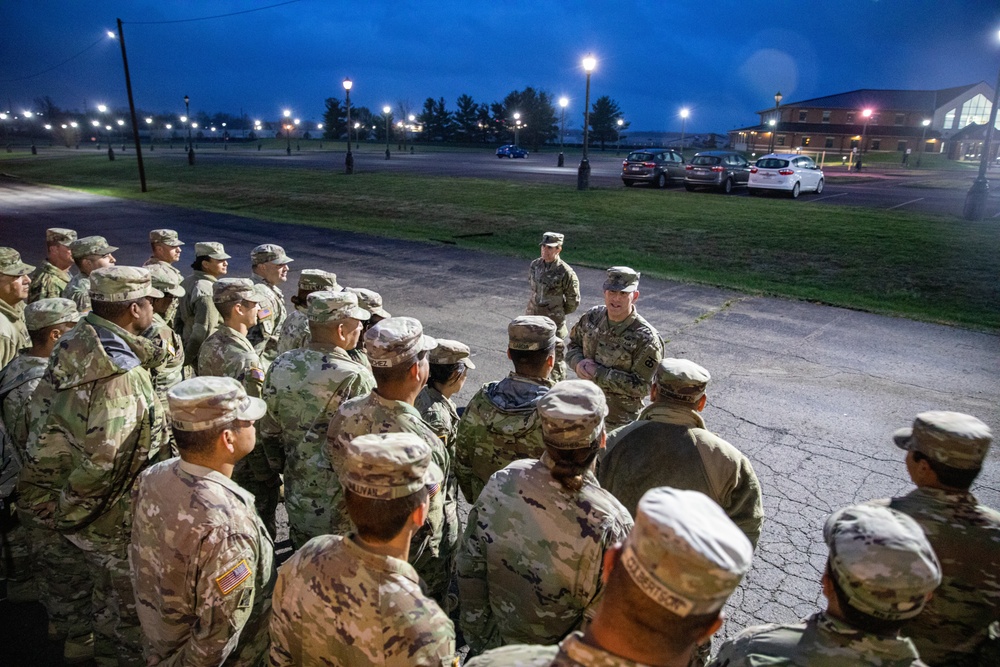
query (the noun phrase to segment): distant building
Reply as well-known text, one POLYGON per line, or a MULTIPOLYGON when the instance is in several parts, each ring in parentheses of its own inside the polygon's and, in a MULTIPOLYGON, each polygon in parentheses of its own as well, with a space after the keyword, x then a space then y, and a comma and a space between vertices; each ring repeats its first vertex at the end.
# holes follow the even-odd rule
POLYGON ((982 82, 948 89, 920 91, 865 89, 789 103, 759 111, 760 124, 729 131, 730 143, 737 149, 759 154, 772 150, 801 150, 849 154, 852 150, 879 151, 946 153, 950 159, 980 159, 985 127, 989 118, 994 91, 988 84, 982 82), (865 109, 872 112, 866 120, 865 109))

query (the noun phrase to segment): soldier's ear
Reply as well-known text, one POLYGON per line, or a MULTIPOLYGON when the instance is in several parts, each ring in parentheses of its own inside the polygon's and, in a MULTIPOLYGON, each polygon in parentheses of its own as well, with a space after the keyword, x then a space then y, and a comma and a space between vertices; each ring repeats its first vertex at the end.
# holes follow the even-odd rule
POLYGON ((695 405, 695 409, 699 412, 703 411, 707 403, 707 394, 703 394, 699 399, 695 405))
POLYGON ((652 402, 657 402, 659 392, 657 382, 653 382, 650 389, 650 398, 652 402))
POLYGON ((714 621, 699 634, 695 641, 696 644, 700 645, 706 643, 721 627, 725 619, 725 615, 721 610, 714 621))
POLYGON ((429 496, 417 507, 413 511, 410 516, 410 519, 417 528, 422 527, 426 520, 429 510, 429 496))
POLYGON ((617 564, 620 557, 623 546, 620 541, 605 551, 603 558, 601 576, 602 584, 606 585, 610 577, 611 572, 617 564))
POLYGON ((234 429, 224 429, 220 435, 220 443, 225 449, 225 451, 231 454, 235 454, 235 447, 236 435, 234 429))

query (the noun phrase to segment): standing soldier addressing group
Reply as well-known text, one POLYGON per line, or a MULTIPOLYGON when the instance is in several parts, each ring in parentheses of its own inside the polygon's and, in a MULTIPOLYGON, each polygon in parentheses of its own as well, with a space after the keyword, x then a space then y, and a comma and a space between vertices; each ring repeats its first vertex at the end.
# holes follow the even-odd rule
POLYGON ((0 247, 0 369, 15 358, 20 350, 29 347, 30 342, 24 319, 24 301, 27 299, 31 280, 28 274, 35 268, 21 261, 20 254, 12 248, 0 247))
POLYGON ((44 298, 60 298, 71 278, 70 269, 74 264, 70 244, 77 239, 77 234, 74 230, 62 228, 48 228, 46 232, 46 258, 31 275, 31 284, 28 299, 29 303, 44 298))
POLYGON ((287 280, 288 264, 294 260, 286 255, 283 247, 273 244, 261 244, 251 251, 252 277, 253 282, 261 286, 267 296, 262 304, 258 322, 253 326, 248 336, 258 353, 265 370, 278 355, 278 341, 282 327, 287 316, 287 312, 283 294, 278 285, 287 280))
POLYGON ((196 258, 192 264, 193 273, 184 279, 181 286, 185 290, 185 294, 178 306, 176 327, 182 338, 186 363, 190 365, 191 375, 195 374, 201 346, 208 337, 221 325, 222 321, 213 301, 213 286, 216 281, 227 274, 229 256, 221 243, 207 242, 195 243, 196 258))
POLYGON ((564 234, 552 232, 545 232, 540 245, 541 256, 533 261, 529 268, 529 285, 531 293, 526 311, 527 315, 548 316, 557 326, 556 359, 552 374, 553 381, 566 380, 565 347, 564 341, 568 334, 566 316, 576 311, 580 302, 580 293, 579 282, 574 270, 560 258, 564 240, 564 234))
POLYGON ((300 274, 298 282, 298 292, 290 298, 295 308, 290 312, 281 328, 278 342, 277 353, 279 354, 305 346, 309 343, 309 321, 307 315, 310 294, 320 291, 327 291, 338 292, 343 290, 337 282, 336 274, 321 270, 313 269, 304 269, 300 274))
POLYGON ((605 305, 593 307, 582 316, 571 330, 566 359, 569 366, 574 369, 578 377, 595 382, 604 392, 608 400, 609 410, 608 427, 621 426, 635 420, 641 410, 643 398, 649 394, 653 375, 663 353, 663 344, 657 331, 636 310, 640 274, 625 266, 609 268, 603 287, 605 305))
POLYGON ((311 293, 307 312, 310 343, 280 355, 268 370, 264 391, 268 411, 261 423, 261 440, 273 470, 284 473, 284 500, 288 516, 289 536, 294 547, 299 548, 312 537, 331 533, 335 527, 332 515, 330 488, 336 485, 336 475, 324 453, 329 423, 341 404, 350 399, 368 394, 376 385, 369 370, 352 360, 347 351, 354 348, 369 314, 357 306, 357 296, 349 292, 319 291, 311 293))
POLYGON ((115 265, 116 261, 112 253, 119 249, 109 245, 103 236, 88 236, 76 240, 70 243, 71 254, 79 272, 73 276, 60 296, 73 300, 81 314, 86 314, 91 308, 89 293, 90 287, 89 275, 95 270, 115 265))
POLYGON ((255 423, 267 410, 262 400, 248 396, 243 388, 232 378, 206 377, 186 380, 170 390, 169 395, 172 428, 181 457, 155 465, 142 474, 133 493, 134 516, 129 553, 146 660, 149 665, 219 665, 249 667, 259 664, 268 647, 267 623, 274 580, 273 544, 255 509, 252 495, 230 479, 234 466, 255 447, 255 423))
MULTIPOLYGON (((152 254, 142 265, 147 268, 159 267, 171 275, 171 282, 175 281, 178 285, 182 283, 183 277, 180 271, 173 265, 179 261, 184 243, 180 241, 177 231, 169 229, 156 229, 149 232, 149 238, 152 254)), ((162 318, 173 325, 176 315, 178 304, 175 300, 162 318)))

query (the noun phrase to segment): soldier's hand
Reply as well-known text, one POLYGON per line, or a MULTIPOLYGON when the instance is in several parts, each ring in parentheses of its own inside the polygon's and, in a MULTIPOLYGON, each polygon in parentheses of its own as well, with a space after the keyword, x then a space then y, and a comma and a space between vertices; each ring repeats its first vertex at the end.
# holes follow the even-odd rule
POLYGON ((583 359, 576 366, 575 371, 578 377, 582 379, 591 380, 595 378, 598 368, 598 364, 594 361, 590 359, 583 359))

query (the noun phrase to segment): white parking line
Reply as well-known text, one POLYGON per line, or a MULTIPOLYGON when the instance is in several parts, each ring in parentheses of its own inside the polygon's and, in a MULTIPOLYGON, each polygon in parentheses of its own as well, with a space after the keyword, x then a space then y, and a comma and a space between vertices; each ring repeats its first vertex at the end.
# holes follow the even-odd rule
POLYGON ((923 200, 922 196, 921 198, 910 200, 888 208, 885 210, 892 210, 898 208, 923 200))
POLYGON ((850 193, 839 193, 822 197, 808 199, 812 202, 817 202, 836 197, 844 196, 850 193))

